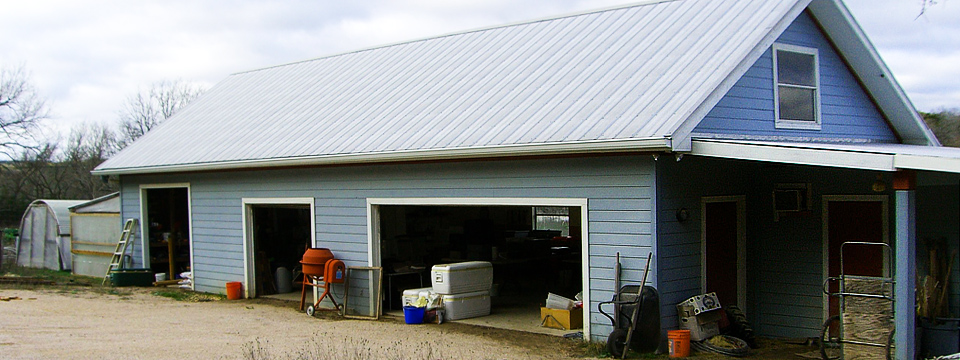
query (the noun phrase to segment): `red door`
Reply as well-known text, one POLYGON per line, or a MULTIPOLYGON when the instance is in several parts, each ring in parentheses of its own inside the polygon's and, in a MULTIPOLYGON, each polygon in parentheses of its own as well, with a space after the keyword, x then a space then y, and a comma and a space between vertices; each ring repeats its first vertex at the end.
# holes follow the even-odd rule
POLYGON ((706 292, 715 292, 721 305, 726 307, 738 305, 738 292, 739 288, 738 279, 738 214, 736 201, 725 201, 723 202, 710 202, 705 204, 704 224, 705 242, 706 292))
MULTIPOLYGON (((883 203, 879 201, 829 201, 828 206, 828 273, 830 277, 840 276, 841 260, 841 244, 845 242, 883 242, 883 203)), ((843 248, 843 275, 883 276, 883 248, 879 246, 849 245, 843 248)), ((839 303, 836 297, 830 297, 829 310, 830 316, 839 314, 839 303)), ((837 282, 831 282, 829 291, 834 292, 839 291, 837 282)))

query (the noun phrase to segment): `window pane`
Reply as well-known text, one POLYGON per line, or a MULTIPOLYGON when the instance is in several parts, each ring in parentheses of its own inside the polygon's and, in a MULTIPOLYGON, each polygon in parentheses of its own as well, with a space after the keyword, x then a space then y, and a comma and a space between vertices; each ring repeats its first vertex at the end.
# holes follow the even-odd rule
POLYGON ((778 82, 782 84, 788 84, 808 86, 812 87, 816 86, 815 71, 815 59, 813 55, 786 51, 777 51, 778 82))
POLYGON ((536 221, 536 230, 560 230, 562 236, 569 236, 569 216, 554 216, 537 216, 536 221))
POLYGON ((536 207, 535 210, 537 215, 569 215, 569 209, 566 207, 536 207))
POLYGON ((816 121, 815 112, 815 90, 809 89, 796 88, 785 86, 779 86, 779 118, 786 120, 793 120, 816 121))

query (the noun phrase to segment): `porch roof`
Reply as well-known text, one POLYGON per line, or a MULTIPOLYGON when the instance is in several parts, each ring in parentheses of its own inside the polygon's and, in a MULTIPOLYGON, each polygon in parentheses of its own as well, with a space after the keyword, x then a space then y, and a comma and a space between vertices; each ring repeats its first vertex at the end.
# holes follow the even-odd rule
POLYGON ((919 170, 950 173, 960 173, 960 149, 956 148, 884 143, 813 143, 730 140, 698 140, 692 140, 692 155, 807 165, 836 167, 884 171, 911 170, 919 170))

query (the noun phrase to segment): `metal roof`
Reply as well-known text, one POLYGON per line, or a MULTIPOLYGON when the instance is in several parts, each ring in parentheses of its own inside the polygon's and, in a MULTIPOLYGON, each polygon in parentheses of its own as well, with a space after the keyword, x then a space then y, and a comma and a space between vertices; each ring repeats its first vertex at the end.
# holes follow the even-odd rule
POLYGON ((69 207, 70 212, 79 214, 98 213, 120 213, 120 192, 114 192, 82 203, 80 204, 69 207))
POLYGON ((98 167, 96 174, 119 174, 277 166, 635 150, 676 150, 675 141, 689 141, 689 132, 810 2, 806 0, 677 0, 644 3, 471 31, 357 51, 231 75, 180 112, 98 167))

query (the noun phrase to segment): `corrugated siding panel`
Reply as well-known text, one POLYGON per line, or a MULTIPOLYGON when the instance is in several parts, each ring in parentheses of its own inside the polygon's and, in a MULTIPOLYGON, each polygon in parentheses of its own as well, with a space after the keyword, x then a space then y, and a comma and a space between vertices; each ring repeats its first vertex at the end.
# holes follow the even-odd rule
POLYGON ((769 50, 756 62, 695 129, 696 136, 707 137, 726 137, 766 139, 773 137, 786 137, 799 140, 849 139, 884 142, 896 142, 896 138, 880 113, 863 89, 809 15, 805 13, 799 16, 778 39, 778 43, 817 48, 819 52, 821 90, 821 112, 822 128, 818 131, 775 129, 774 92, 772 54, 769 50))
MULTIPOLYGON (((139 217, 139 184, 189 182, 192 196, 192 229, 196 287, 198 291, 222 292, 225 281, 243 281, 242 198, 315 197, 317 241, 351 266, 367 265, 367 198, 425 197, 554 198, 587 198, 591 260, 590 268, 592 309, 596 309, 597 302, 612 299, 613 258, 619 250, 625 268, 624 281, 640 282, 642 268, 653 243, 652 226, 653 166, 650 157, 626 156, 591 158, 373 166, 195 174, 171 176, 123 176, 122 196, 124 217, 139 217)), ((607 319, 596 313, 592 318, 596 340, 600 340, 611 330, 607 319)), ((653 265, 651 281, 657 281, 653 265)))
POLYGON ((661 138, 671 134, 781 18, 792 9, 796 1, 740 0, 683 0, 625 7, 462 33, 349 53, 232 75, 178 114, 100 166, 105 169, 342 154, 362 154, 411 150, 468 148, 592 140, 661 138))

